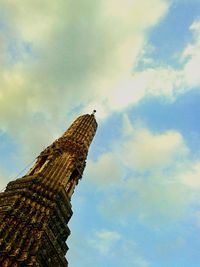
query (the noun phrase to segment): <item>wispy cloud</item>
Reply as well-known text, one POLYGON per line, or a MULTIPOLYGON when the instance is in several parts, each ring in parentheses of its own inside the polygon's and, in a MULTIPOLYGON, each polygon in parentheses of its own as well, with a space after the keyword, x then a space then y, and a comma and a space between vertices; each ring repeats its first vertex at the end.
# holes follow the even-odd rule
POLYGON ((89 164, 86 175, 89 176, 88 182, 95 185, 96 189, 103 190, 105 196, 99 203, 99 207, 102 213, 110 218, 117 219, 122 222, 129 221, 133 216, 143 223, 153 225, 161 225, 184 217, 191 205, 198 200, 197 192, 200 192, 198 187, 199 182, 198 178, 199 174, 199 161, 191 157, 191 153, 180 133, 176 131, 169 131, 155 134, 143 126, 133 125, 125 115, 125 125, 123 135, 112 148, 112 152, 101 155, 97 161, 89 164), (128 202, 128 206, 123 204, 128 202), (118 146, 119 142, 123 145, 118 146), (106 171, 104 174, 104 166, 106 171))
POLYGON ((90 244, 96 248, 99 252, 100 253, 104 255, 105 254, 112 253, 110 252, 114 249, 113 248, 118 241, 120 241, 121 237, 121 235, 117 232, 103 229, 95 233, 95 238, 90 240, 90 244))

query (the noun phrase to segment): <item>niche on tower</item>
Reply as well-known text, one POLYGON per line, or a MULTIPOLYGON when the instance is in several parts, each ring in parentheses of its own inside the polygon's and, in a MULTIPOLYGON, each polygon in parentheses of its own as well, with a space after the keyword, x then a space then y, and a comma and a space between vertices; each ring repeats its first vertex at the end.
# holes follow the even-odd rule
POLYGON ((41 155, 33 167, 28 174, 31 175, 35 174, 41 171, 42 171, 42 170, 46 165, 49 161, 48 159, 48 155, 43 155, 42 157, 41 155))
POLYGON ((76 169, 74 169, 71 174, 68 180, 66 187, 66 191, 68 195, 68 196, 72 197, 71 196, 73 193, 75 187, 77 183, 80 176, 80 174, 78 170, 76 169))

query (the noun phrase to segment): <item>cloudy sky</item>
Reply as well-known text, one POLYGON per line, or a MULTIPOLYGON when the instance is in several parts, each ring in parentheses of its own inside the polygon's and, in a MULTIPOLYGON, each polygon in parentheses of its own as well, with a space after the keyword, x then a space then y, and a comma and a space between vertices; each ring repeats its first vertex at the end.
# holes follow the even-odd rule
POLYGON ((73 205, 74 215, 70 222, 72 234, 68 241, 70 249, 67 255, 70 267, 200 267, 200 127, 199 123, 200 101, 200 0, 85 0, 76 1, 68 0, 0 0, 0 140, 0 184, 1 190, 26 167, 31 165, 38 153, 60 135, 78 115, 91 112, 95 108, 97 112, 98 130, 91 147, 84 176, 73 197, 73 205))

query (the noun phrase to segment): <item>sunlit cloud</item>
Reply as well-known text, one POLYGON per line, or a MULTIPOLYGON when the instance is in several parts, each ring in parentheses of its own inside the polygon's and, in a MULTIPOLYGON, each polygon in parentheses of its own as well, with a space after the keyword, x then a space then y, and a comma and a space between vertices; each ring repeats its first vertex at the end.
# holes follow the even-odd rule
POLYGON ((91 245, 92 245, 102 254, 106 254, 110 252, 117 241, 118 242, 121 238, 121 236, 118 232, 106 230, 103 229, 95 233, 95 239, 91 239, 90 241, 91 245))
POLYGON ((88 181, 100 190, 105 193, 105 197, 99 204, 99 208, 102 214, 115 220, 117 217, 122 224, 134 216, 143 223, 152 225, 153 224, 159 225, 160 224, 173 221, 184 217, 190 206, 198 200, 199 186, 199 161, 192 159, 190 150, 185 143, 184 139, 180 133, 176 131, 169 131, 154 134, 148 129, 140 125, 133 125, 125 114, 124 117, 124 124, 122 138, 112 145, 112 152, 100 155, 98 160, 89 164, 86 175, 89 176, 88 181), (128 206, 123 204, 128 202, 128 206), (118 143, 122 144, 119 148, 118 143), (106 170, 105 174, 102 170, 106 170))

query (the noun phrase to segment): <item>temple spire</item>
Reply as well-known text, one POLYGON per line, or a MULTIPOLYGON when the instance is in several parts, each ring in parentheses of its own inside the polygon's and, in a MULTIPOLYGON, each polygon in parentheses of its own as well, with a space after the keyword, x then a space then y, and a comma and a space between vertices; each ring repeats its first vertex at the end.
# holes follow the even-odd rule
POLYGON ((68 265, 65 255, 68 249, 65 241, 69 235, 70 231, 67 224, 72 215, 71 204, 70 200, 75 188, 82 176, 85 167, 88 150, 96 132, 97 127, 97 123, 93 114, 88 114, 78 117, 64 133, 64 134, 49 146, 39 155, 35 164, 25 176, 9 183, 6 188, 5 192, 0 193, 0 267, 22 267, 26 266, 41 267, 67 267, 68 265))

